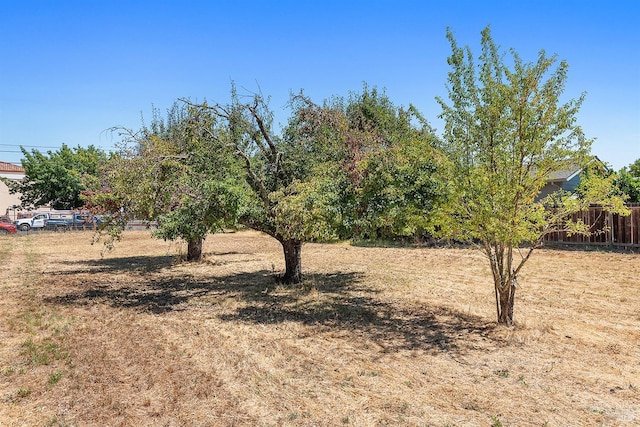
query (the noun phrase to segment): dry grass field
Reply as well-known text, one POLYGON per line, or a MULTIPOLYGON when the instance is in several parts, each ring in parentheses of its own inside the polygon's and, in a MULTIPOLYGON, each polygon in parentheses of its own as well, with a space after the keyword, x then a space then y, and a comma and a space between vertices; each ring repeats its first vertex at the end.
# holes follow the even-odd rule
POLYGON ((542 250, 532 257, 521 278, 516 303, 516 328, 497 327, 489 267, 482 255, 469 249, 360 247, 343 244, 306 244, 303 250, 304 285, 279 286, 273 278, 283 267, 280 245, 268 237, 249 231, 211 236, 206 242, 203 263, 179 263, 180 245, 150 239, 146 232, 129 232, 113 252, 101 256, 101 244, 90 245, 91 233, 48 233, 0 237, 0 427, 17 426, 623 426, 640 425, 640 254, 542 250))

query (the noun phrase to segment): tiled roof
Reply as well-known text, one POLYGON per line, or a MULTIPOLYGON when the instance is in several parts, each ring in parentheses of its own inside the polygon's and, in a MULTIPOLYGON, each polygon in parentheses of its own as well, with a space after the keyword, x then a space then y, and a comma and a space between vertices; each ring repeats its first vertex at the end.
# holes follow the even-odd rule
POLYGON ((8 172, 21 173, 25 173, 25 170, 20 166, 11 163, 0 161, 0 172, 8 172))

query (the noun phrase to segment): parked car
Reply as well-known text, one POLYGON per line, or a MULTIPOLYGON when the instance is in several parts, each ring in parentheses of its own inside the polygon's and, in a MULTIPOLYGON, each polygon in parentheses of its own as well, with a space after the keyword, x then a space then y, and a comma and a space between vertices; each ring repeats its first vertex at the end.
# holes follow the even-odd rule
POLYGON ((92 230, 97 228, 102 222, 100 217, 89 214, 73 214, 73 218, 50 218, 45 221, 45 229, 57 231, 78 230, 92 230))
POLYGON ((17 228, 10 218, 6 216, 1 216, 0 219, 0 234, 12 234, 17 232, 17 228))
POLYGON ((98 228, 102 221, 100 217, 94 215, 88 214, 74 214, 72 221, 71 227, 74 229, 83 230, 92 230, 98 228))
POLYGON ((71 219, 63 218, 49 218, 45 223, 45 230, 62 231, 66 231, 71 229, 71 225, 72 221, 71 219))

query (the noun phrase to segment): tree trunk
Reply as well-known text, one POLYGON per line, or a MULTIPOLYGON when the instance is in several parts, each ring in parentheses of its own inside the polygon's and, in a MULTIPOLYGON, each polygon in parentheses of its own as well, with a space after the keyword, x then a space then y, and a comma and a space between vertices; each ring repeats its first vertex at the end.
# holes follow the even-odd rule
POLYGON ((299 240, 289 239, 279 240, 282 245, 284 253, 286 270, 280 280, 284 283, 300 283, 302 280, 301 255, 303 242, 299 240))
POLYGON ((509 327, 513 327, 513 320, 515 296, 517 284, 517 276, 520 269, 529 257, 531 253, 530 250, 526 256, 514 270, 513 265, 513 247, 505 244, 484 242, 484 250, 489 259, 494 281, 494 286, 498 323, 509 327))
POLYGON ((516 287, 516 278, 513 278, 510 282, 500 286, 496 285, 496 303, 497 307, 498 323, 509 327, 513 326, 513 317, 516 287))
POLYGON ((188 240, 187 261, 200 261, 202 256, 202 251, 204 238, 193 238, 188 240))

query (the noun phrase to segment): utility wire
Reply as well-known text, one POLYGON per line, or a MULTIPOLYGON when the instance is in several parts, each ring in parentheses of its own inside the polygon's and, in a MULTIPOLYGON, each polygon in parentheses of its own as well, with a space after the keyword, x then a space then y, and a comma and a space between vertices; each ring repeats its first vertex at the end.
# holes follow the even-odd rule
POLYGON ((53 146, 33 145, 13 144, 0 144, 0 146, 13 147, 19 146, 33 148, 60 148, 61 146, 53 146))

